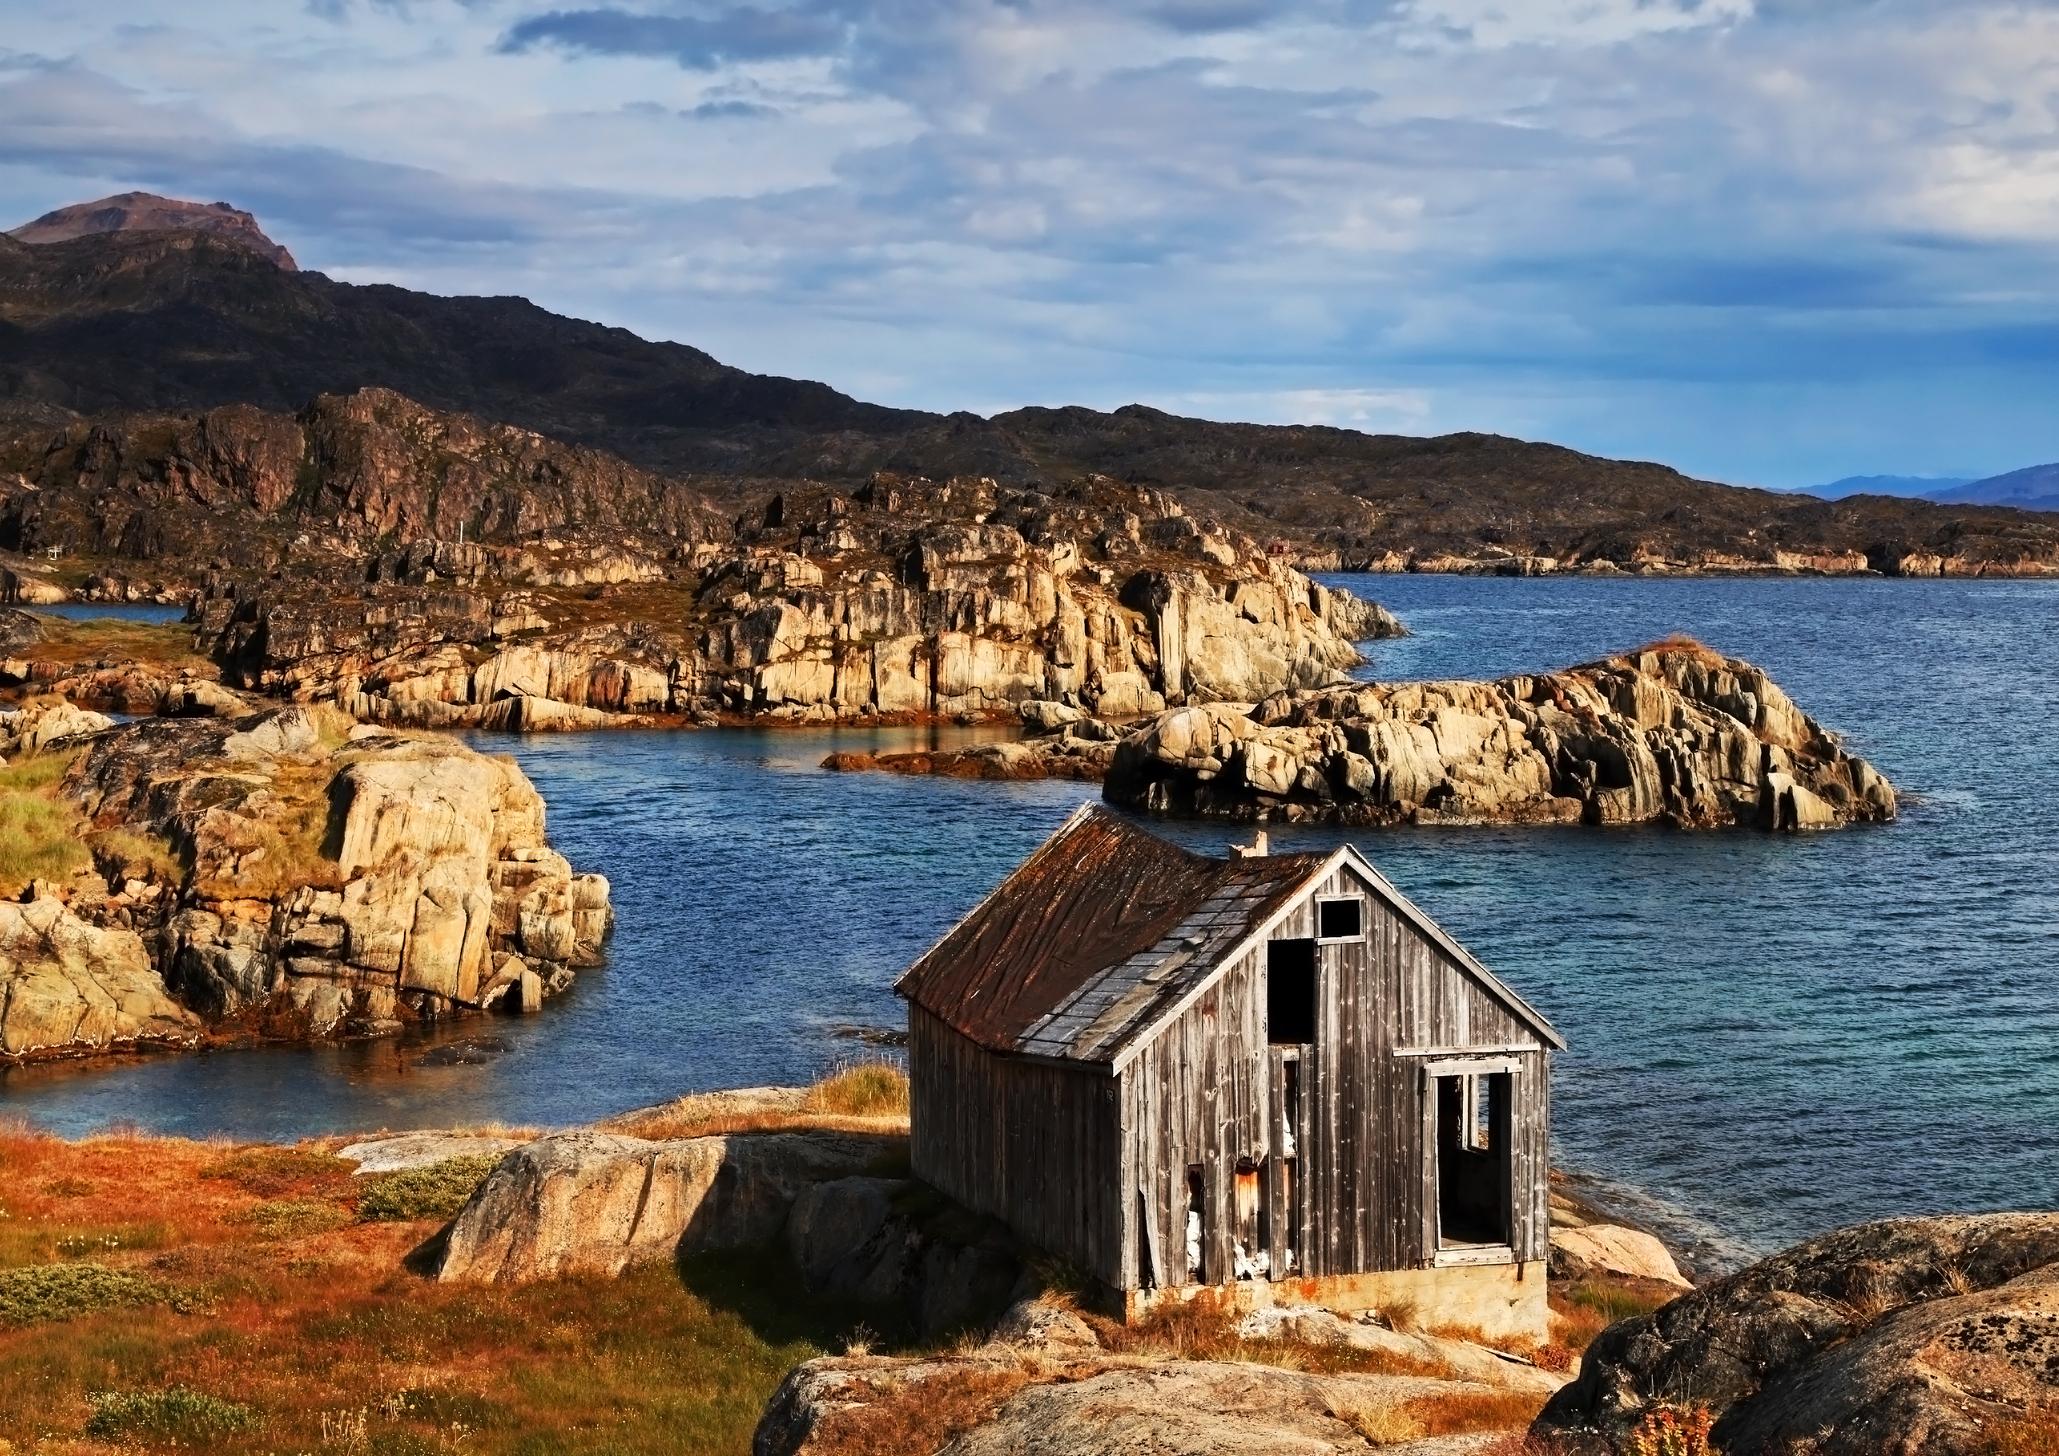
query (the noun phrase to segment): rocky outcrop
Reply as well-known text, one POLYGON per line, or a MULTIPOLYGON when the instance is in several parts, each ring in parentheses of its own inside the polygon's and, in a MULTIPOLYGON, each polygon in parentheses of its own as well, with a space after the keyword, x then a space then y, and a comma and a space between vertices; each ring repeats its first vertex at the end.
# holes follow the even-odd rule
POLYGON ((1972 1456, 2007 1448, 1999 1438, 2018 1423, 2049 1431, 2059 1405, 2059 1213, 1901 1219, 1861 1226, 1820 1237, 1610 1329, 1587 1350, 1579 1379, 1551 1400, 1539 1422, 1540 1431, 1597 1431, 1609 1449, 1628 1450, 1629 1434, 1652 1406, 1689 1398, 1715 1411, 1714 1444, 1725 1452, 1805 1450, 1820 1456, 1972 1456))
POLYGON ((70 738, 87 736, 114 727, 114 720, 102 713, 80 708, 63 698, 44 698, 29 702, 18 708, 0 710, 0 761, 20 754, 34 754, 70 738))
POLYGON ((179 1045, 192 1043, 202 1031, 200 1020, 169 997, 140 937, 131 930, 94 925, 76 916, 52 894, 24 903, 0 903, 0 1058, 21 1058, 149 1044, 179 1045))
POLYGON ((1359 660, 1355 642, 1400 629, 1380 608, 1311 582, 1248 539, 1191 517, 1169 496, 1096 481, 1050 492, 1002 490, 989 480, 924 481, 884 476, 853 492, 791 491, 736 527, 734 542, 621 558, 623 582, 566 592, 481 552, 416 552, 394 570, 428 580, 327 594, 219 583, 199 605, 201 636, 235 682, 266 694, 335 700, 363 718, 427 726, 588 727, 618 715, 819 722, 1013 714, 1024 701, 1051 700, 1114 718, 1160 711, 1170 703, 1240 699, 1327 682, 1359 660))
POLYGON ((142 937, 162 988, 209 1021, 262 1018, 268 1031, 304 1035, 388 1032, 406 1022, 505 1003, 527 1010, 570 983, 576 968, 597 963, 612 917, 605 879, 576 873, 544 840, 544 803, 512 761, 480 755, 452 740, 408 737, 351 723, 331 709, 292 708, 231 721, 149 719, 98 733, 67 772, 61 792, 97 830, 122 832, 95 838, 96 873, 65 890, 81 918, 142 937))
POLYGON ((816 1130, 652 1141, 583 1129, 545 1138, 509 1153, 483 1181, 451 1224, 438 1255, 436 1276, 446 1282, 514 1283, 574 1272, 616 1274, 633 1264, 673 1258, 683 1252, 761 1246, 779 1237, 796 1199, 813 1184, 860 1173, 882 1154, 881 1139, 816 1130))
POLYGON ((1274 696, 1248 712, 1223 704, 1164 713, 1118 746, 1103 790, 1109 801, 1150 812, 1228 818, 1347 823, 1670 823, 1686 827, 1739 826, 1794 830, 1890 819, 1897 808, 1893 788, 1869 763, 1848 753, 1759 669, 1690 643, 1671 642, 1562 672, 1495 681, 1356 685, 1274 696))
POLYGON ((1021 1352, 1004 1345, 962 1356, 909 1360, 864 1356, 817 1359, 792 1370, 770 1402, 753 1441, 753 1456, 806 1456, 843 1450, 852 1432, 905 1429, 906 1415, 873 1422, 890 1407, 949 1401, 968 1425, 942 1446, 940 1456, 1128 1456, 1142 1452, 1177 1452, 1187 1456, 1248 1456, 1254 1452, 1315 1456, 1365 1452, 1370 1445, 1405 1456, 1485 1450, 1498 1435, 1424 1441, 1408 1413, 1411 1402, 1490 1397, 1494 1388, 1431 1377, 1363 1374, 1317 1375, 1273 1365, 1232 1361, 1076 1359, 1057 1365, 1027 1364, 1021 1352))

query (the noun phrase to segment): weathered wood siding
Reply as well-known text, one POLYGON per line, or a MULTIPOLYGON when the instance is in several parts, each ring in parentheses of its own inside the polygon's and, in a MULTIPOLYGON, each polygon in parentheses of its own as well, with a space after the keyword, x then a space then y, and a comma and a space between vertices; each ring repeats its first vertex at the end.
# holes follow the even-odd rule
POLYGON ((1316 936, 1316 900, 1333 895, 1364 896, 1363 939, 1319 945, 1316 1040, 1299 1048, 1270 1047, 1266 1029, 1266 943, 1262 940, 1137 1054, 1120 1076, 1121 1117, 1118 1287, 1187 1283, 1187 1170, 1201 1169, 1205 1204, 1202 1283, 1223 1283, 1233 1278, 1233 1245, 1256 1221, 1241 1215, 1234 1185, 1239 1159, 1264 1162, 1265 1239, 1273 1278, 1286 1277, 1285 1253, 1293 1244, 1296 1275, 1321 1276, 1423 1267, 1435 1257, 1435 1103, 1423 1068, 1441 1056, 1493 1053, 1514 1062, 1507 1124, 1513 1165, 1512 1252, 1519 1261, 1545 1258, 1548 1113, 1547 1054, 1537 1033, 1387 905, 1347 866, 1341 866, 1269 934, 1274 940, 1316 936), (1290 1143, 1285 1109, 1289 1061, 1299 1089, 1290 1143))
POLYGON ((994 1216, 1039 1247, 1064 1257, 1116 1288, 1122 1279, 1117 1082, 1102 1067, 1071 1067, 997 1055, 986 1051, 919 1007, 911 1007, 908 1065, 911 1082, 911 1161, 914 1174, 970 1209, 994 1216))

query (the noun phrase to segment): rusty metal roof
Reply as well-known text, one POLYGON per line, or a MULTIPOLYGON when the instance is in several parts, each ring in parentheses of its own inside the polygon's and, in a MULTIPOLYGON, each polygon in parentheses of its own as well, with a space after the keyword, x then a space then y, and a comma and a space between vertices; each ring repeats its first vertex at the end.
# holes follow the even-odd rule
POLYGON ((896 990, 982 1047, 1102 1063, 1228 957, 1233 948, 1322 871, 1331 856, 1316 853, 1221 860, 1191 853, 1096 805, 1086 805, 900 979, 896 990))

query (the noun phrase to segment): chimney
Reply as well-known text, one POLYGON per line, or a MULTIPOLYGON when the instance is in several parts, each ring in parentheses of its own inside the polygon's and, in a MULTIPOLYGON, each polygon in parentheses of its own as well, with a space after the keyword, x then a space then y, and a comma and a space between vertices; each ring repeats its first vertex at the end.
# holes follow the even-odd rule
POLYGON ((1255 834, 1253 843, 1249 845, 1238 845, 1232 846, 1233 855, 1238 858, 1248 859, 1268 857, 1269 849, 1269 839, 1266 831, 1260 830, 1255 834))

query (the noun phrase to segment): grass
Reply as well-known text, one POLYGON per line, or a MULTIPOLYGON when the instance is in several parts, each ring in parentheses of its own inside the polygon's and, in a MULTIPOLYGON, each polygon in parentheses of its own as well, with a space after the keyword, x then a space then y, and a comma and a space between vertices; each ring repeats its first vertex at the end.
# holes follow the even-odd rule
POLYGON ((76 667, 130 662, 170 668, 205 668, 208 660, 192 650, 192 629, 178 624, 157 624, 109 618, 76 619, 42 616, 42 639, 22 651, 30 660, 76 667))
POLYGON ((1527 1427, 1544 1404, 1544 1397, 1535 1393, 1462 1389, 1376 1407, 1333 1409, 1332 1413, 1345 1420, 1372 1446, 1397 1445, 1439 1436, 1462 1435, 1527 1427))
POLYGON ((910 1103, 909 1084, 905 1071, 896 1064, 880 1061, 869 1061, 855 1064, 832 1073, 809 1087, 806 1102, 809 1111, 835 1116, 862 1117, 906 1117, 910 1103))
POLYGON ((1660 1283, 1586 1279, 1553 1283, 1549 1296, 1552 1315, 1552 1344, 1575 1354, 1584 1350, 1604 1329, 1623 1320, 1649 1313, 1679 1296, 1680 1290, 1660 1283))
POLYGON ((1989 1433, 1982 1451, 1984 1456, 2059 1456, 2059 1413, 2043 1412, 2024 1414, 1996 1425, 1989 1433))
MULTIPOLYGON (((905 1133, 908 1105, 906 1072, 893 1063, 867 1061, 838 1069, 806 1089, 796 1101, 752 1105, 718 1094, 688 1096, 671 1103, 610 1120, 605 1126, 610 1131, 653 1140, 808 1129, 892 1135, 905 1133)), ((880 1176, 890 1176, 895 1169, 882 1166, 880 1176)))
POLYGON ((500 1154, 463 1154, 426 1167, 403 1170, 370 1178, 357 1203, 359 1218, 370 1221, 383 1221, 450 1218, 457 1212, 499 1160, 500 1154))
POLYGON ((228 1456, 289 1452, 438 1456, 715 1456, 745 1452, 766 1399, 793 1364, 843 1347, 862 1313, 804 1297, 784 1258, 748 1253, 636 1268, 619 1279, 576 1277, 517 1288, 446 1286, 405 1270, 407 1255, 437 1230, 437 1218, 360 1221, 353 1207, 368 1180, 351 1180, 347 1162, 304 1149, 240 1148, 122 1135, 69 1143, 0 1125, 0 1229, 16 1251, 46 1260, 32 1267, 38 1319, 63 1301, 64 1325, 0 1323, 0 1448, 80 1456, 202 1450, 228 1456), (137 1282, 115 1284, 62 1257, 59 1245, 101 1237, 101 1230, 153 1229, 157 1238, 93 1255, 93 1266, 137 1282), (90 1286, 92 1300, 47 1293, 90 1286), (213 1419, 228 1407, 247 1419, 213 1419))
POLYGON ((1313 1343, 1284 1338, 1246 1339, 1236 1331, 1239 1317, 1205 1300, 1169 1302, 1151 1310, 1131 1326, 1096 1314, 1083 1314, 1108 1352, 1121 1355, 1197 1361, 1236 1361, 1274 1365, 1319 1374, 1371 1374, 1449 1378, 1452 1373, 1443 1363, 1390 1351, 1362 1349, 1341 1343, 1313 1343))
POLYGON ((91 856, 85 840, 87 828, 82 814, 59 794, 59 783, 77 756, 76 749, 31 755, 0 766, 0 867, 0 897, 14 899, 34 878, 61 880, 88 866, 91 856))
POLYGON ((261 815, 241 816, 222 827, 222 836, 237 852, 238 873, 228 879, 200 879, 194 887, 201 895, 220 898, 278 899, 304 886, 333 890, 342 887, 340 864, 328 844, 331 810, 330 787, 345 762, 336 756, 308 760, 280 759, 269 767, 271 802, 261 815))

